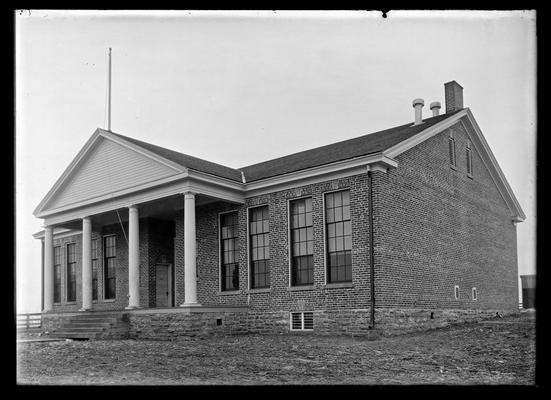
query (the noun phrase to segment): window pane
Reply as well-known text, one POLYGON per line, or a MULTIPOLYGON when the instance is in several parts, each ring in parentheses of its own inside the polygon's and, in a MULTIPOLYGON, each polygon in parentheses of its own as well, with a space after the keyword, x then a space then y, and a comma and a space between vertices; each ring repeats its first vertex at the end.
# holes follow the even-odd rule
POLYGON ((351 250, 352 248, 352 240, 351 236, 345 236, 344 239, 344 248, 347 250, 351 250))
POLYGON ((334 196, 334 207, 340 207, 342 204, 342 192, 337 192, 333 194, 334 196))
POLYGON ((342 197, 342 205, 345 206, 349 205, 350 203, 350 192, 348 191, 343 191, 342 193, 341 191, 342 197))
POLYGON ((349 220, 350 218, 350 206, 344 206, 342 210, 342 216, 343 220, 349 220))
POLYGON ((351 235, 352 233, 351 225, 351 221, 345 221, 343 224, 343 234, 346 235, 351 235))
POLYGON ((339 207, 334 209, 334 220, 337 221, 342 221, 343 217, 342 212, 342 208, 339 207))
POLYGON ((326 208, 332 208, 334 205, 333 194, 331 193, 326 195, 326 208))
POLYGON ((343 236, 343 223, 341 222, 335 224, 335 236, 339 237, 343 236))

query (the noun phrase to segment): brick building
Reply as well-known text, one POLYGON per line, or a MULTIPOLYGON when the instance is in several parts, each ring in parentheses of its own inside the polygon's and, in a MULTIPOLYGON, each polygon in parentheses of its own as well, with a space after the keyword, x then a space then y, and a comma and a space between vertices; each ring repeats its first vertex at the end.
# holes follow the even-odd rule
POLYGON ((44 219, 45 230, 34 235, 43 242, 43 320, 53 328, 67 318, 105 312, 124 314, 127 332, 131 337, 172 338, 192 332, 282 332, 311 330, 321 334, 381 334, 431 327, 518 310, 518 292, 516 224, 526 218, 469 109, 463 107, 462 87, 454 81, 445 84, 445 113, 439 114, 440 103, 431 103, 432 117, 422 119, 423 99, 414 100, 414 121, 397 127, 238 169, 229 168, 98 128, 35 210, 34 216, 44 219))

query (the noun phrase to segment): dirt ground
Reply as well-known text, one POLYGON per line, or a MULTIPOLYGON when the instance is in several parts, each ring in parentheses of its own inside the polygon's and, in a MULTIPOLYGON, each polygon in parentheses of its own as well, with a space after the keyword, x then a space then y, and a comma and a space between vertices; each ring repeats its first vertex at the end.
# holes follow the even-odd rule
POLYGON ((523 312, 519 316, 454 326, 432 331, 370 341, 364 339, 347 337, 321 337, 310 335, 256 335, 196 338, 174 342, 125 340, 121 341, 72 341, 17 343, 17 383, 39 385, 272 385, 298 384, 302 385, 377 384, 455 384, 462 385, 485 384, 530 385, 535 384, 535 313, 523 312))

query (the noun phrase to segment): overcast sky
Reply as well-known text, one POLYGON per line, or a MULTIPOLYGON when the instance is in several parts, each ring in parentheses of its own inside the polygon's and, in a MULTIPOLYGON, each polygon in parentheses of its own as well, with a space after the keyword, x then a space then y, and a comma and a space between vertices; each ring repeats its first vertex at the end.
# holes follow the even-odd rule
POLYGON ((108 48, 113 47, 112 131, 235 168, 414 121, 413 98, 425 99, 424 117, 430 116, 429 102, 440 101, 444 107, 444 83, 454 79, 464 87, 464 105, 471 109, 528 219, 518 226, 519 274, 535 273, 535 223, 536 56, 535 11, 496 12, 391 12, 385 20, 376 12, 148 12, 30 11, 16 13, 16 232, 17 312, 40 312, 40 242, 31 236, 42 228, 42 222, 31 214, 97 127, 106 128, 106 108, 108 48))

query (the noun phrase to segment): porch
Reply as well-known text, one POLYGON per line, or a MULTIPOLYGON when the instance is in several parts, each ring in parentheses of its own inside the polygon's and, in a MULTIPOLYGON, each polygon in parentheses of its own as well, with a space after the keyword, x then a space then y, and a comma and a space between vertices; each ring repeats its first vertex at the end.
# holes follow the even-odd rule
POLYGON ((201 274, 205 289, 218 288, 218 248, 212 245, 218 241, 218 232, 214 218, 220 210, 235 209, 236 203, 207 195, 188 192, 129 206, 127 210, 119 209, 99 213, 80 219, 56 224, 55 228, 64 228, 73 234, 61 243, 58 234, 54 236, 54 225, 44 230, 44 286, 43 313, 121 311, 178 307, 184 309, 214 303, 212 293, 198 295, 198 283, 201 274), (58 261, 55 255, 55 247, 63 252, 67 251, 67 259, 58 261), (71 242, 77 254, 72 259, 66 247, 71 242), (71 283, 71 271, 76 275, 71 283), (73 298, 69 298, 69 292, 73 292, 73 298))

